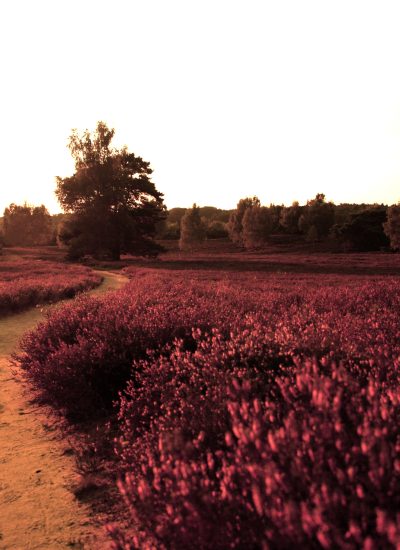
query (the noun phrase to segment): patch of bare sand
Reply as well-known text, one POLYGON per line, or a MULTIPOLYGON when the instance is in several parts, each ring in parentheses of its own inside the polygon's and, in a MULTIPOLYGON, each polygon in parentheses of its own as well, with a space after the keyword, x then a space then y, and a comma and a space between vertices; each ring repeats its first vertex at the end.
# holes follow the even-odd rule
MULTIPOLYGON (((67 442, 63 441, 60 432, 52 421, 50 411, 30 404, 29 389, 12 374, 12 366, 8 356, 15 348, 24 332, 34 327, 42 317, 42 312, 36 309, 0 320, 0 550, 28 550, 39 549, 54 550, 70 548, 83 549, 98 549, 107 548, 109 544, 100 525, 101 518, 94 517, 88 506, 78 501, 74 496, 73 489, 79 482, 79 477, 74 468, 74 461, 67 442)), ((123 285, 127 279, 120 275, 101 272, 106 281, 93 294, 115 289, 123 285)))

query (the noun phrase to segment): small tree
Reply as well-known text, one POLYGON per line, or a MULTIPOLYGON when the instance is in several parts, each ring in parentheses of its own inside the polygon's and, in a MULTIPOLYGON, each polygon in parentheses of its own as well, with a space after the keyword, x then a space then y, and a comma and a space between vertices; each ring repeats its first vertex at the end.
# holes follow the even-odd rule
POLYGON ((326 237, 329 233, 330 228, 333 226, 335 217, 334 204, 330 202, 325 202, 325 195, 319 192, 314 199, 307 201, 307 205, 303 208, 303 212, 299 219, 298 227, 303 233, 307 234, 311 226, 315 226, 317 230, 319 237, 326 237))
POLYGON ((243 243, 246 249, 259 248, 265 245, 272 230, 274 221, 270 209, 266 207, 254 206, 246 209, 242 223, 243 228, 242 231, 242 237, 243 243))
POLYGON ((251 198, 247 197, 238 201, 237 207, 235 211, 231 213, 228 224, 228 231, 230 239, 235 243, 241 245, 243 244, 242 233, 243 227, 242 223, 246 210, 255 206, 260 206, 260 200, 255 196, 251 198))
POLYGON ((64 211, 71 214, 60 234, 60 239, 69 247, 69 257, 78 258, 88 254, 99 256, 104 255, 118 261, 121 253, 128 252, 140 255, 155 255, 163 248, 154 241, 157 221, 164 216, 162 193, 158 192, 150 178, 152 171, 149 164, 140 157, 128 152, 127 148, 115 149, 111 144, 115 131, 108 128, 105 123, 99 122, 95 131, 91 134, 87 129, 81 136, 74 129, 70 137, 68 147, 75 162, 75 172, 73 176, 64 178, 57 177, 56 195, 64 211))
POLYGON ((390 239, 390 245, 393 250, 400 250, 400 202, 399 204, 390 206, 387 211, 387 221, 383 224, 385 234, 390 239))
POLYGON ((206 235, 206 229, 200 215, 200 208, 194 203, 192 208, 187 210, 181 220, 181 224, 179 246, 181 250, 191 250, 199 246, 204 242, 206 235))
POLYGON ((35 207, 25 203, 23 206, 12 203, 4 212, 3 226, 4 230, 4 239, 6 244, 12 246, 35 246, 47 244, 51 243, 52 233, 52 220, 50 215, 44 205, 35 207))
POLYGON ((291 206, 282 209, 280 215, 279 223, 282 228, 289 234, 297 234, 299 231, 299 219, 301 215, 301 208, 298 202, 294 201, 291 206))
POLYGON ((377 250, 389 246, 389 240, 384 231, 384 227, 387 216, 385 207, 381 206, 376 206, 352 215, 350 221, 340 225, 335 225, 331 231, 332 235, 341 245, 345 251, 370 251, 377 250))
POLYGON ((226 224, 220 221, 215 220, 208 224, 208 225, 206 229, 206 235, 208 239, 211 239, 226 238, 228 235, 226 224))
POLYGON ((311 225, 313 226, 310 226, 307 232, 306 239, 307 242, 311 243, 315 243, 317 242, 319 237, 317 228, 315 225, 311 225))

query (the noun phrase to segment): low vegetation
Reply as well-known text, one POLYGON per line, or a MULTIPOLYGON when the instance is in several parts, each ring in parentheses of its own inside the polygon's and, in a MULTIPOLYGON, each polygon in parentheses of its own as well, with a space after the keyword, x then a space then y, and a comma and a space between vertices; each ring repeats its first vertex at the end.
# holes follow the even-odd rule
POLYGON ((72 420, 113 420, 116 424, 114 475, 118 476, 122 503, 131 520, 121 527, 117 521, 107 526, 114 549, 251 548, 286 548, 295 544, 303 548, 396 548, 400 543, 399 502, 400 488, 400 463, 398 459, 400 437, 399 362, 400 281, 399 277, 328 272, 308 273, 304 259, 302 273, 200 269, 183 271, 130 268, 131 281, 125 288, 100 300, 84 298, 59 309, 23 340, 19 363, 41 399, 72 420))
POLYGON ((0 316, 5 315, 40 304, 54 302, 66 298, 70 298, 82 291, 97 286, 101 281, 101 277, 88 268, 81 266, 64 264, 48 261, 21 258, 9 260, 5 255, 0 262, 0 316))

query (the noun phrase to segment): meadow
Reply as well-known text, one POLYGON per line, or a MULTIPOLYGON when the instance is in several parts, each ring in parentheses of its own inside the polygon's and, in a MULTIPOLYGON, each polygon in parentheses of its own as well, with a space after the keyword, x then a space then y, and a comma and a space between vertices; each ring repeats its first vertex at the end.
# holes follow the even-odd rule
POLYGON ((342 255, 313 254, 212 254, 184 255, 172 250, 158 261, 127 260, 124 272, 132 279, 123 289, 100 298, 81 297, 53 311, 38 328, 24 337, 17 359, 24 375, 35 390, 38 402, 48 404, 79 433, 97 424, 98 428, 83 438, 92 470, 112 485, 116 479, 120 496, 109 507, 107 528, 113 549, 163 549, 288 548, 295 543, 302 548, 336 548, 357 549, 399 548, 400 542, 400 423, 399 371, 400 363, 400 256, 387 254, 342 255))
POLYGON ((87 267, 62 263, 55 261, 32 258, 21 250, 19 255, 9 254, 0 257, 0 317, 15 312, 34 306, 58 301, 64 299, 73 297, 78 293, 96 286, 100 284, 102 278, 87 267))

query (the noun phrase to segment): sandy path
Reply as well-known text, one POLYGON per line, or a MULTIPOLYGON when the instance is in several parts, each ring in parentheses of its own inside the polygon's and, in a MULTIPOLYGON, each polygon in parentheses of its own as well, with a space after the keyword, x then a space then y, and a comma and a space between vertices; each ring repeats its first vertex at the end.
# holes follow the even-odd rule
MULTIPOLYGON (((27 387, 12 375, 9 355, 16 347, 23 333, 32 328, 43 318, 43 314, 38 308, 0 320, 0 550, 14 550, 37 549, 55 550, 69 548, 97 550, 108 546, 102 530, 95 526, 96 520, 85 505, 78 502, 71 491, 79 479, 74 470, 74 461, 67 442, 63 441, 57 428, 52 424, 51 415, 31 404, 27 387)), ((103 284, 90 293, 98 294, 121 287, 128 279, 118 274, 101 272, 105 279, 103 284)))

